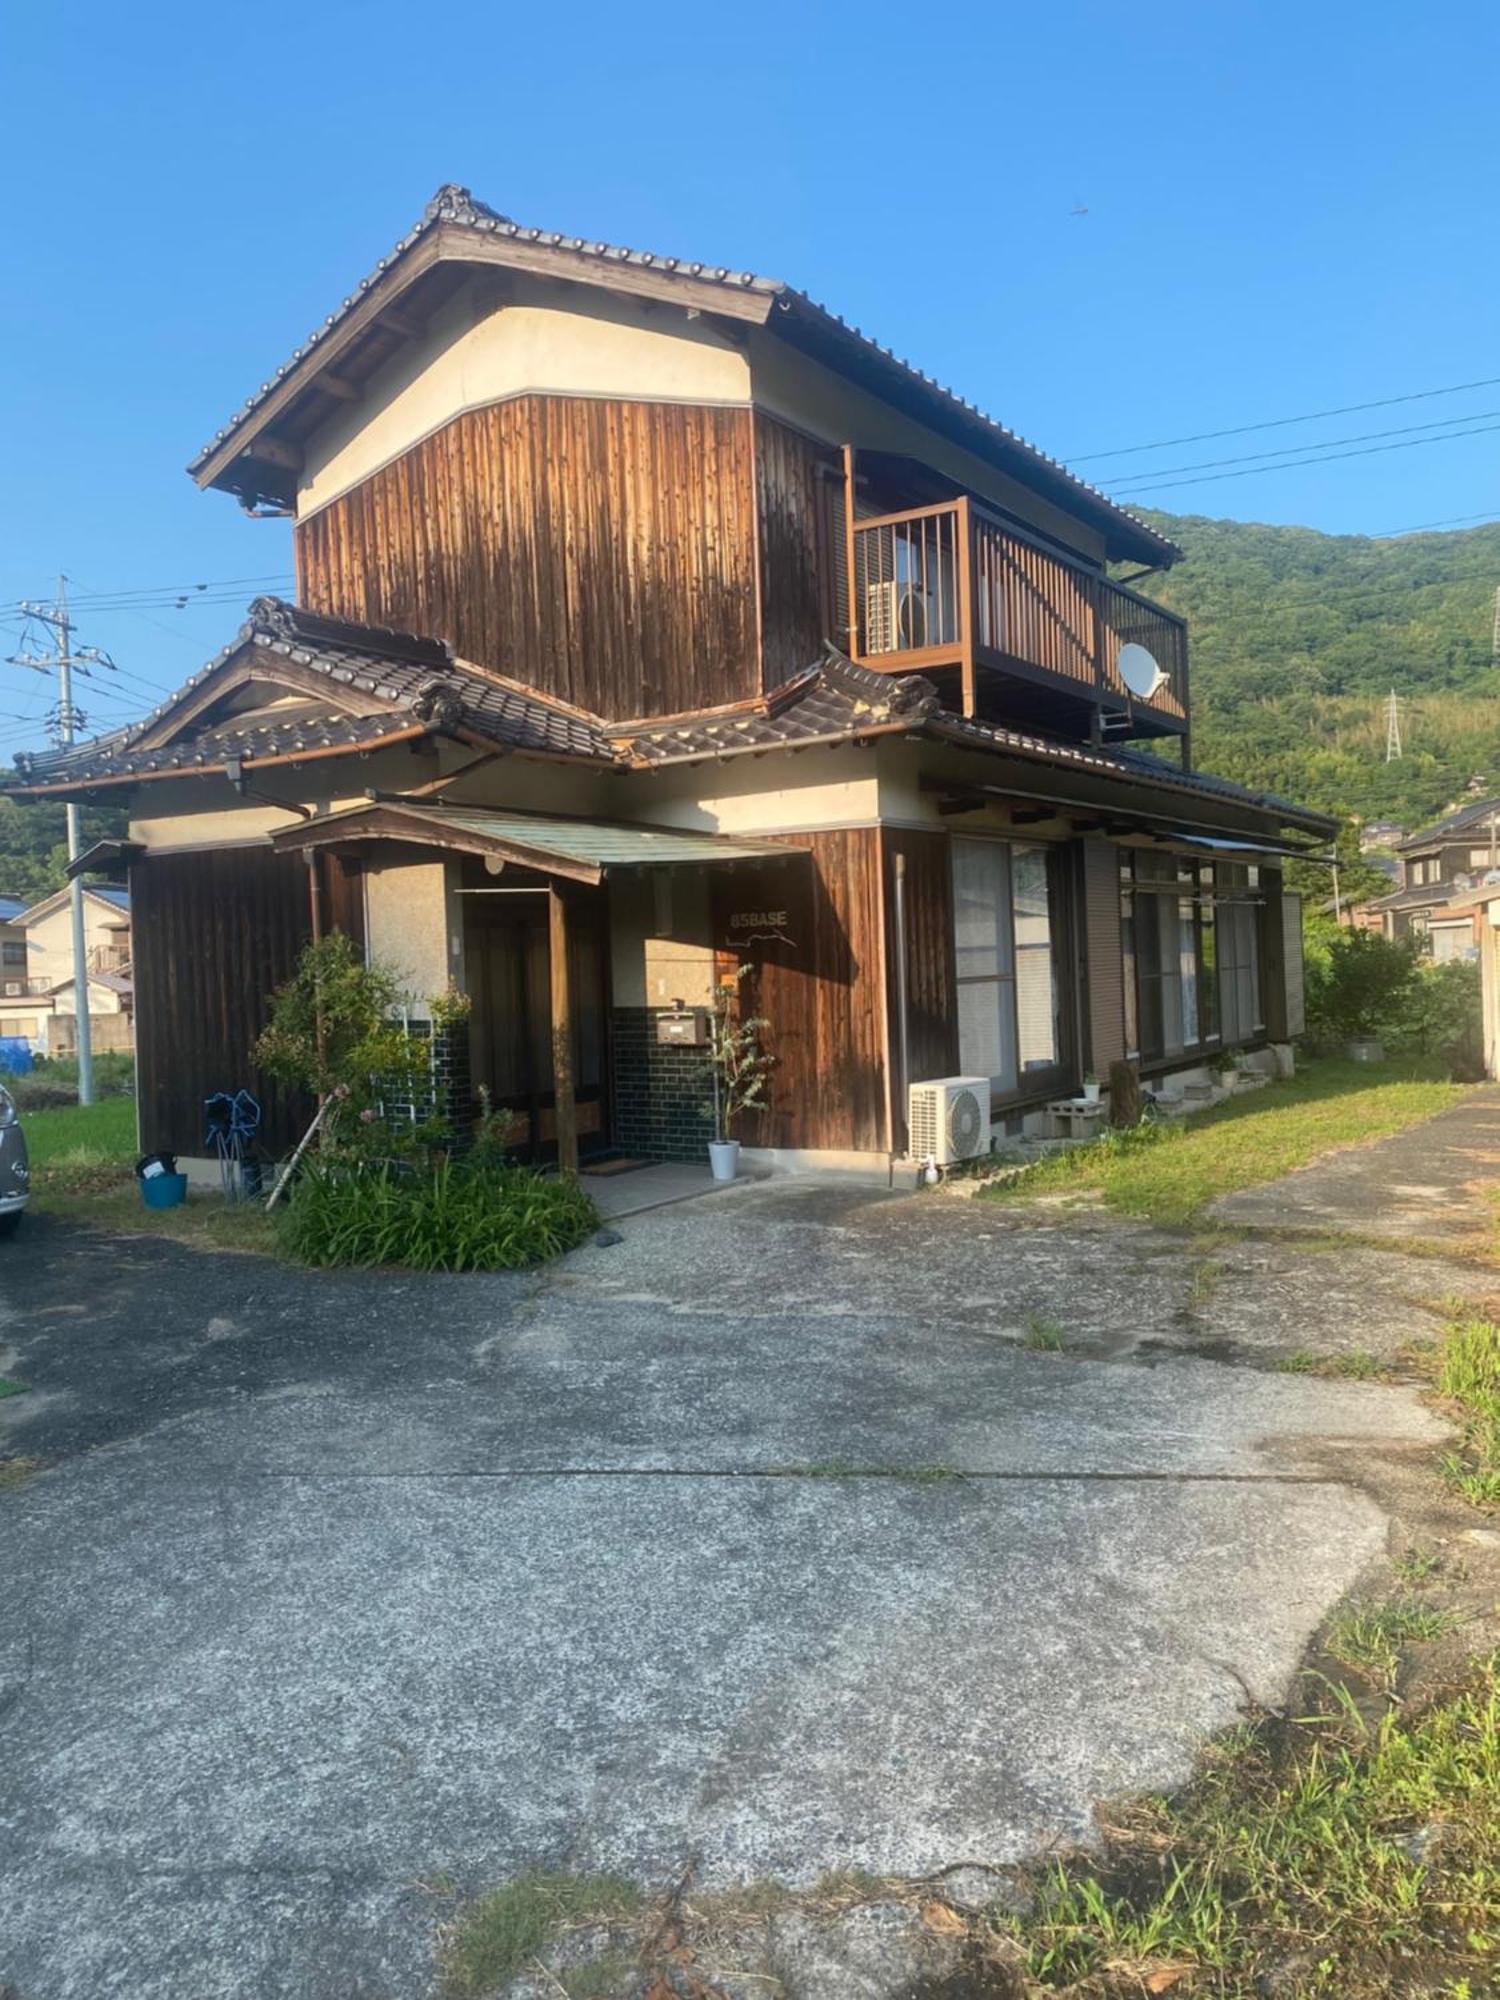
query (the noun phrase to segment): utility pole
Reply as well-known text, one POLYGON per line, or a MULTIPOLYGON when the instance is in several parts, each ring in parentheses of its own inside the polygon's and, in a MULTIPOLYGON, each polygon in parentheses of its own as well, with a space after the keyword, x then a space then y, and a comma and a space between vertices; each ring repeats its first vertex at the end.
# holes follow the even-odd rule
POLYGON ((1500 667, 1500 586, 1497 586, 1494 597, 1494 606, 1492 636, 1492 665, 1500 667))
MULTIPOLYGON (((87 672, 88 664, 113 665, 96 647, 72 649, 72 624, 67 607, 67 578, 60 575, 57 599, 51 606, 25 601, 20 608, 25 616, 50 629, 55 644, 50 654, 23 653, 11 657, 11 663, 58 674, 58 700, 54 733, 64 749, 73 743, 78 719, 72 696, 74 668, 87 672)), ((76 874, 70 881, 79 1103, 86 1106, 93 1102, 93 1072, 83 883, 76 874)), ((67 845, 70 864, 77 860, 82 850, 80 812, 75 801, 66 804, 67 845)))
POLYGON ((1385 761, 1389 763, 1402 757, 1402 746, 1399 699, 1393 686, 1390 692, 1387 704, 1387 736, 1385 761))

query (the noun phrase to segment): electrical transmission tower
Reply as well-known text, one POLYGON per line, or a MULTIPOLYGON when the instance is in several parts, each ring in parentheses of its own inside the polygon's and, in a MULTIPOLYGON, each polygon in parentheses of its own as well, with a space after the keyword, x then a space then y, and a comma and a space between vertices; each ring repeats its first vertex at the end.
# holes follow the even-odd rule
MULTIPOLYGON (((94 667, 113 669, 114 662, 96 646, 73 646, 73 625, 67 606, 67 578, 60 576, 57 597, 51 604, 26 601, 20 607, 25 618, 47 629, 53 643, 47 651, 35 651, 24 640, 22 652, 10 656, 9 664, 57 676, 58 698, 50 719, 55 741, 64 748, 72 744, 83 718, 73 699, 74 674, 87 678, 94 667)), ((86 1105, 93 1101, 93 1075, 88 972, 82 880, 76 874, 70 880, 79 1102, 86 1105)), ((82 850, 80 816, 77 804, 70 801, 65 808, 69 864, 76 862, 82 850)))
POLYGON ((1389 763, 1402 757, 1401 703, 1396 691, 1392 687, 1386 706, 1386 752, 1385 761, 1389 763))

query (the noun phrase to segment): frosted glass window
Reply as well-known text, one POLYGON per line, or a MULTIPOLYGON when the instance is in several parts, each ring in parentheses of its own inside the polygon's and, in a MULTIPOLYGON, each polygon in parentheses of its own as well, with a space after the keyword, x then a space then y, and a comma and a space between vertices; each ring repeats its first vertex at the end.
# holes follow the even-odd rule
POLYGON ((1063 1052, 1057 955, 1057 928, 1046 848, 959 837, 952 842, 959 1063, 965 1073, 988 1076, 997 1095, 1015 1091, 1024 1076, 1061 1067, 1063 1052))

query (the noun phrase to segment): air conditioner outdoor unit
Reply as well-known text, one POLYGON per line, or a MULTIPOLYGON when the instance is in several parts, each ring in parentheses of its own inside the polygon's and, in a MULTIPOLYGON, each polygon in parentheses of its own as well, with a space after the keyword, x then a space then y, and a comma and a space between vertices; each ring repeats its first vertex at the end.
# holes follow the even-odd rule
POLYGON ((953 1077, 910 1084, 908 1114, 908 1157, 934 1162, 941 1167, 988 1154, 990 1146, 990 1080, 986 1077, 953 1077))
POLYGON ((927 642, 927 608, 923 594, 912 586, 891 580, 866 585, 865 652, 875 654, 922 648, 927 642))
POLYGON ((23 995, 25 990, 24 981, 6 981, 4 985, 4 997, 19 997, 23 995))

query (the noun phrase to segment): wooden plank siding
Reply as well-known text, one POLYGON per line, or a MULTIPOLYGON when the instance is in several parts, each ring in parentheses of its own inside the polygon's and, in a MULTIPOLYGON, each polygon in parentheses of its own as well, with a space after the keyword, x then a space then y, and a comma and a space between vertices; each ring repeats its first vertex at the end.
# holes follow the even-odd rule
POLYGON ((825 638, 841 637, 846 617, 835 571, 835 538, 843 535, 843 493, 837 453, 758 410, 754 418, 764 688, 773 689, 820 657, 825 638))
POLYGON ((1106 840, 1088 839, 1082 843, 1082 921, 1079 927, 1084 991, 1084 1066, 1106 1080, 1111 1064, 1126 1055, 1123 952, 1119 848, 1106 840))
POLYGON ((462 414, 296 526, 297 565, 302 599, 312 609, 443 638, 461 655, 596 712, 620 718, 713 706, 759 693, 754 443, 751 411, 539 394, 521 396, 462 414))
POLYGON ((781 836, 785 844, 807 850, 810 864, 714 871, 715 933, 722 955, 752 965, 742 991, 743 1011, 768 1020, 763 1043, 773 1058, 763 1112, 746 1118, 738 1136, 752 1146, 881 1152, 887 1148, 881 936, 879 834, 873 827, 781 836), (787 917, 784 939, 758 939, 732 954, 730 912, 747 908, 783 910, 787 917))
POLYGON ((137 1082, 142 1149, 204 1155, 204 1100, 216 1091, 247 1087, 262 1104, 265 1144, 275 1151, 296 1142, 312 1107, 253 1069, 248 1053, 266 1023, 270 990, 289 976, 311 932, 306 868, 300 857, 277 855, 262 847, 159 857, 131 864, 130 875, 136 1004, 137 1082))
POLYGON ((954 957, 950 839, 946 831, 890 827, 883 829, 887 945, 886 1001, 889 1011, 893 1106, 898 1147, 905 1144, 906 1094, 909 1083, 955 1074, 959 1068, 954 957), (908 1076, 900 1076, 899 986, 895 888, 897 856, 905 860, 905 946, 908 1076))

